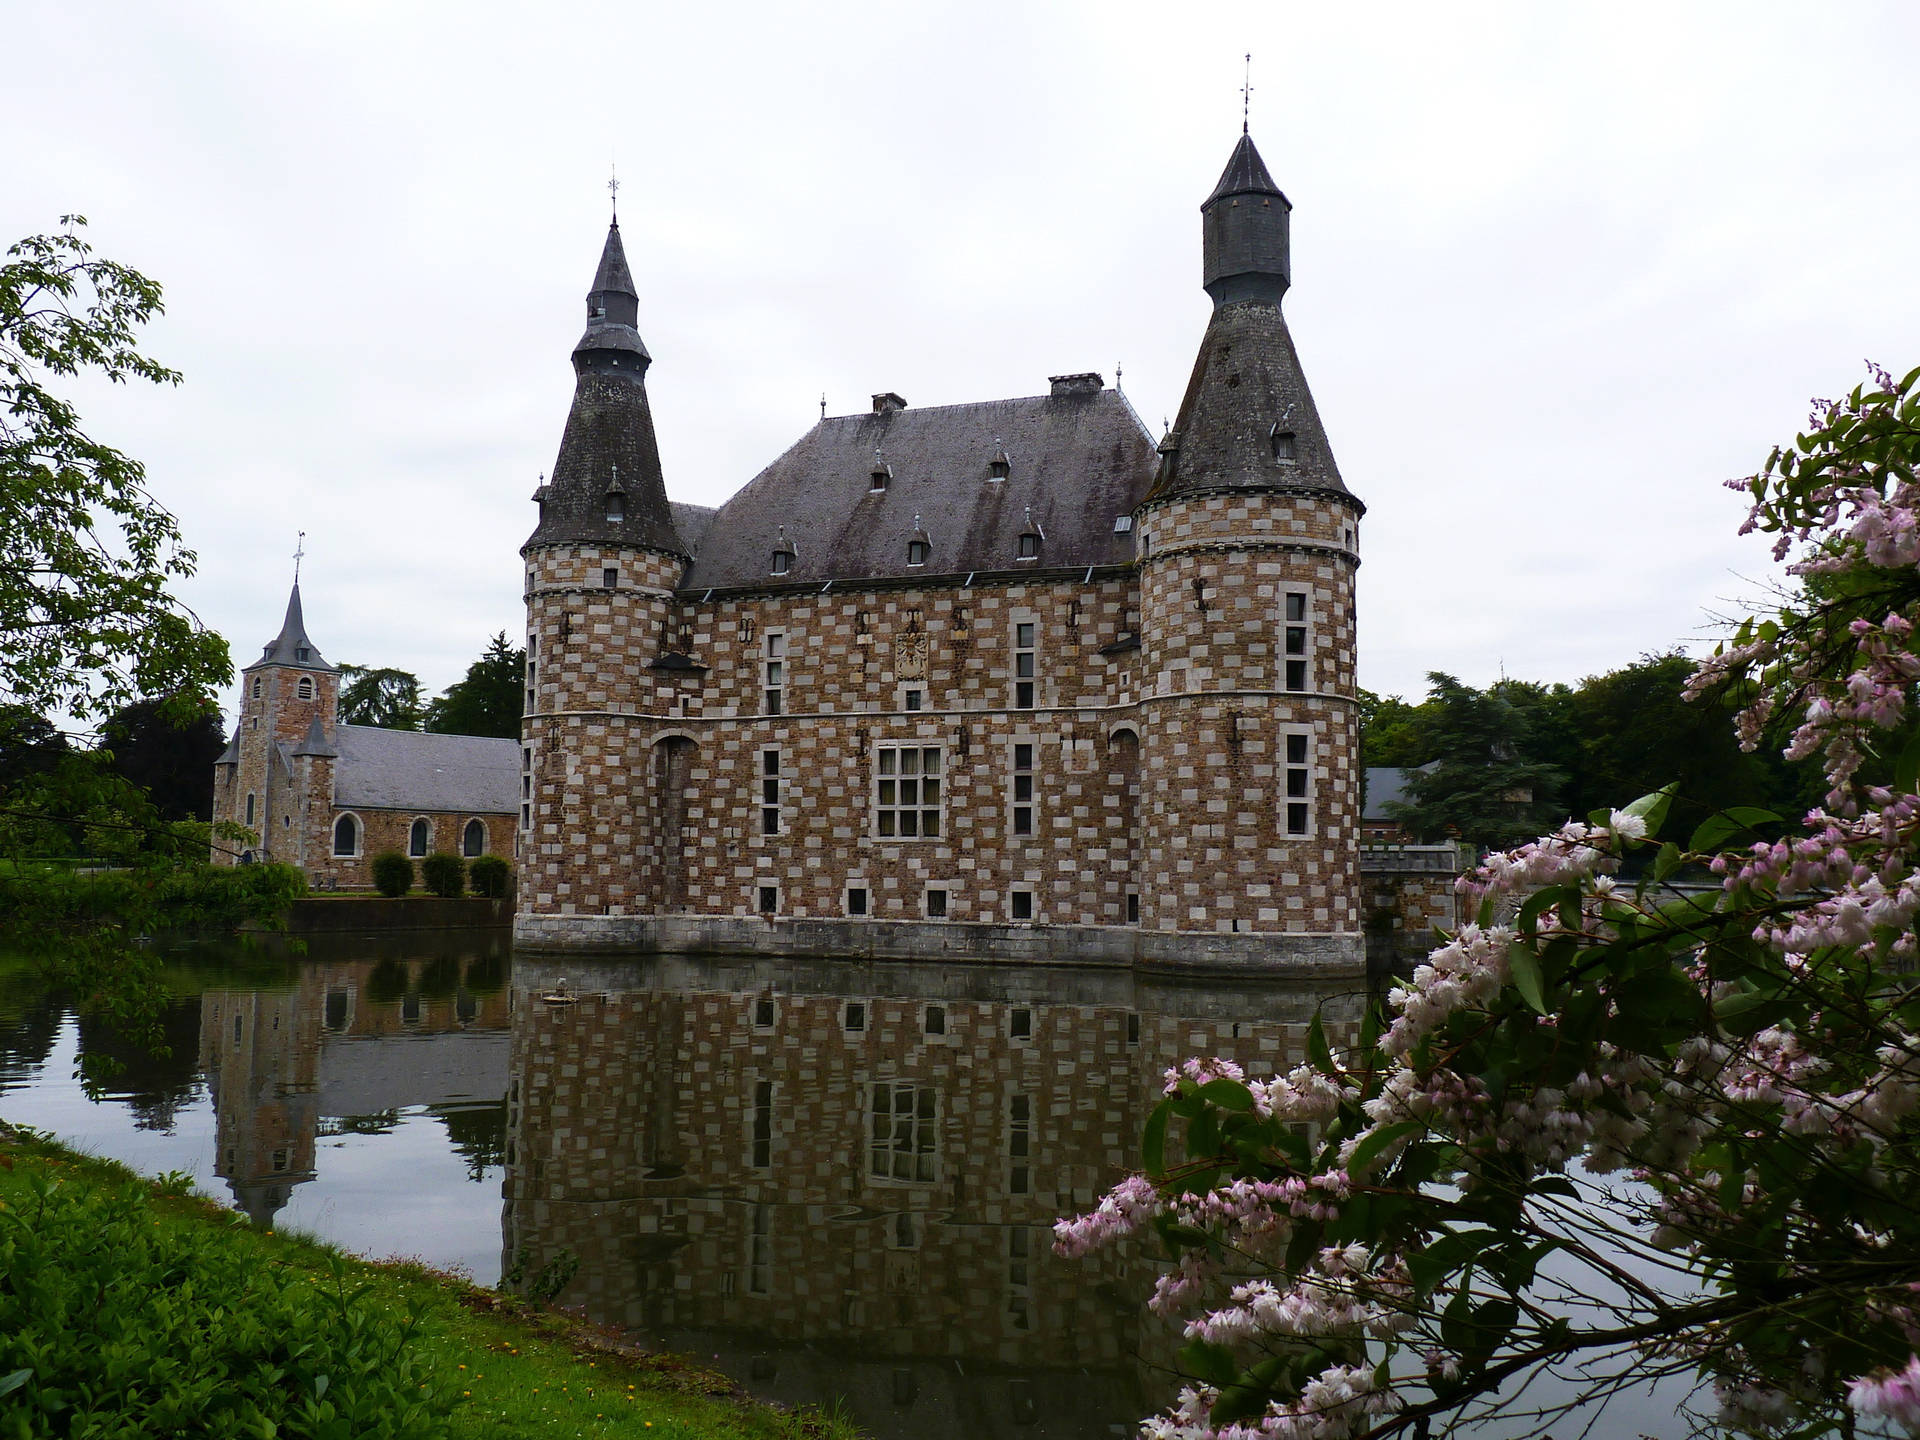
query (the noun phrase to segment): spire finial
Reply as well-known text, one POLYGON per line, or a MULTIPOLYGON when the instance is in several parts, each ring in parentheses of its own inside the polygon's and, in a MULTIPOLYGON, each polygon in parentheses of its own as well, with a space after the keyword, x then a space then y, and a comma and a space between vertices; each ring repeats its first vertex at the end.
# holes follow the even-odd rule
POLYGON ((826 417, 827 399, 826 393, 823 389, 819 402, 820 408, 820 417, 823 422, 826 417))
POLYGON ((1116 360, 1115 371, 1115 387, 1116 392, 1122 391, 1122 386, 1123 370, 1121 361, 1116 360))
POLYGON ((617 178, 617 165, 610 161, 610 176, 608 187, 612 201, 612 223, 617 227, 617 194, 619 187, 619 182, 617 178))
POLYGON ((304 530, 298 532, 296 550, 293 555, 295 562, 295 570, 294 583, 297 587, 299 582, 301 563, 304 556, 304 530))
POLYGON ((1243 135, 1249 134, 1250 106, 1250 96, 1252 88, 1250 81, 1250 74, 1251 56, 1249 51, 1244 57, 1243 102, 1243 135))

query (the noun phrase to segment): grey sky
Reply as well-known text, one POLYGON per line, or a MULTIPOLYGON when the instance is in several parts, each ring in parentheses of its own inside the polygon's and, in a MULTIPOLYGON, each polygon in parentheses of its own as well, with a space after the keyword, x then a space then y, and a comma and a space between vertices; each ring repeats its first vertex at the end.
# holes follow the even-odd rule
POLYGON ((669 491, 717 504, 829 410, 854 412, 880 389, 929 405, 1039 392, 1049 374, 1125 365, 1124 388, 1152 427, 1176 407, 1204 321, 1197 212, 1237 137, 1241 53, 1254 52, 1253 136, 1295 207, 1291 325, 1348 485, 1369 504, 1360 620, 1362 684, 1416 696, 1426 669, 1568 681, 1708 631, 1707 610, 1766 571, 1762 547, 1733 538, 1742 507, 1717 481, 1751 470, 1804 419, 1807 397, 1850 388, 1869 356, 1898 370, 1916 363, 1920 11, 1908 6, 778 5, 142 5, 10 0, 0 30, 16 57, 0 95, 0 243, 84 212, 98 249, 161 280, 170 305, 148 348, 188 376, 178 391, 83 391, 96 432, 140 457, 202 556, 187 598, 247 663, 276 630, 297 530, 306 530, 308 627, 329 659, 410 667, 434 690, 457 678, 494 630, 521 631, 518 554, 571 397, 570 351, 605 228, 608 162, 616 160, 669 491))

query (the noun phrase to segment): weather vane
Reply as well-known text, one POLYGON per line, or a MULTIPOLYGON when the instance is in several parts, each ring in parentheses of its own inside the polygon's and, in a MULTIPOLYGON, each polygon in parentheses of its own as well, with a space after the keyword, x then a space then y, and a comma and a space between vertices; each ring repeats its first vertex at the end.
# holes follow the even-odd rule
POLYGON ((612 200, 613 219, 617 225, 617 194, 619 187, 619 182, 617 178, 617 166, 610 161, 610 176, 608 187, 612 200))
POLYGON ((294 581, 297 586, 299 581, 301 564, 304 554, 304 530, 298 532, 297 546, 292 558, 295 558, 296 566, 294 581))
POLYGON ((1250 96, 1252 88, 1250 81, 1250 72, 1251 56, 1249 51, 1244 57, 1245 73, 1243 84, 1243 135, 1249 133, 1250 103, 1250 96))
POLYGON ((827 400, 826 394, 823 390, 819 402, 820 408, 821 420, 823 421, 826 416, 827 400))

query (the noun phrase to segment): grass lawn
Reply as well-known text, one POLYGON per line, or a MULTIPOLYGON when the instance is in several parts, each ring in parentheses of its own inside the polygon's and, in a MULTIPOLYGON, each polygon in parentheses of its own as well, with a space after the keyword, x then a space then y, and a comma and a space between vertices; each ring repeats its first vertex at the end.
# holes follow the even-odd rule
POLYGON ((77 1154, 33 1132, 0 1126, 0 1291, 12 1308, 0 1338, 0 1436, 63 1432, 89 1406, 108 1412, 124 1394, 222 1396, 235 1388, 217 1369, 252 1346, 274 1346, 273 1381, 254 1386, 275 1422, 250 1420, 257 1430, 150 1428, 132 1401, 126 1428, 105 1427, 116 1435, 258 1433, 268 1437, 382 1434, 411 1437, 642 1437, 684 1440, 857 1440, 849 1423, 816 1412, 784 1413, 749 1400, 726 1378, 683 1357, 644 1352, 611 1332, 411 1263, 360 1261, 303 1236, 255 1231, 235 1214, 169 1180, 147 1181, 115 1163, 77 1154), (324 1351, 337 1408, 359 1401, 387 1413, 417 1407, 389 1430, 360 1421, 318 1419, 328 1380, 300 1369, 324 1351), (65 1225, 80 1241, 70 1257, 50 1261, 49 1241, 65 1225), (404 1346, 404 1364, 364 1362, 389 1341, 404 1346), (260 1306, 262 1323, 250 1334, 243 1323, 249 1306, 260 1306), (306 1352, 283 1337, 308 1333, 306 1352))

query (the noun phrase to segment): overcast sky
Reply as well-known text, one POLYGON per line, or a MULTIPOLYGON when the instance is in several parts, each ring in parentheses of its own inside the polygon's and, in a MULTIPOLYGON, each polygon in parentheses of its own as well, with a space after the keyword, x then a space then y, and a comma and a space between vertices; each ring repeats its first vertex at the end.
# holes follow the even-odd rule
POLYGON ((1754 469, 1804 419, 1808 397, 1849 389, 1869 356, 1898 370, 1920 362, 1919 6, 1883 5, 895 5, 97 4, 79 0, 5 0, 0 35, 12 57, 0 93, 0 243, 83 212, 98 250, 162 281, 169 305, 147 348, 187 376, 178 390, 81 390, 95 433, 141 458, 201 557, 185 597, 247 664, 276 630, 302 529, 308 629, 329 660, 412 668, 433 691, 457 679, 494 631, 521 632, 519 561, 537 476, 552 464, 573 386, 568 358, 606 226, 608 165, 615 162, 669 493, 718 504, 814 423, 892 389, 923 406, 1040 393, 1051 373, 1114 370, 1152 428, 1176 407, 1205 321, 1198 212, 1238 134, 1242 53, 1253 52, 1252 134, 1294 207, 1290 323, 1347 484, 1366 502, 1359 673, 1369 689, 1417 696, 1426 671, 1571 681, 1711 632, 1709 616, 1766 574, 1764 550, 1734 537, 1742 506, 1717 482, 1754 469))

